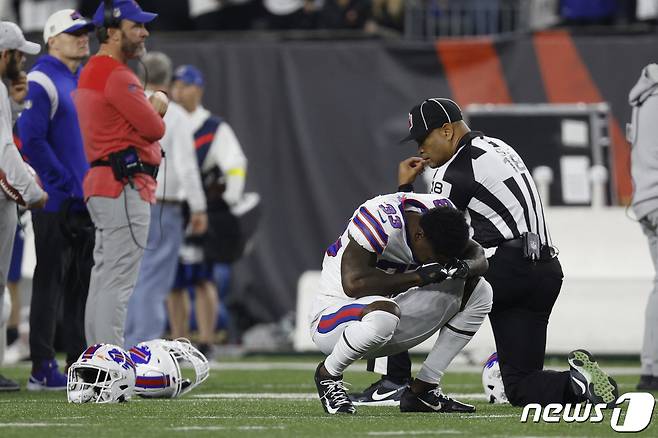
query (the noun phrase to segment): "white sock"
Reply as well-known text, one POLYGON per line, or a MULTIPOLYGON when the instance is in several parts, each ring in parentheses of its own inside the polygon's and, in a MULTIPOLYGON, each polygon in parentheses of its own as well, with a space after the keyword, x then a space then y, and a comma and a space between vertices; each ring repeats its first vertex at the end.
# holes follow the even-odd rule
POLYGON ((325 360, 324 365, 327 372, 333 376, 340 376, 347 367, 373 349, 378 348, 390 340, 399 322, 399 318, 391 313, 379 310, 375 310, 368 313, 358 322, 352 324, 347 327, 334 347, 333 351, 325 360))
POLYGON ((444 326, 440 331, 439 336, 434 346, 427 357, 416 377, 420 380, 432 384, 439 384, 448 366, 456 356, 473 337, 457 333, 444 326))
POLYGON ((491 309, 493 292, 489 283, 482 279, 475 287, 464 309, 456 314, 440 331, 438 338, 418 373, 417 378, 425 382, 438 385, 447 368, 452 361, 472 338, 482 324, 491 309))

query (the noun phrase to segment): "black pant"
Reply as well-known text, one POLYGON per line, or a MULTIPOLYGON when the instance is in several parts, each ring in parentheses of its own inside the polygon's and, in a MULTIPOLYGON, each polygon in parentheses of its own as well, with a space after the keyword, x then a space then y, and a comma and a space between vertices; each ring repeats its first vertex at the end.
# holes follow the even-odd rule
POLYGON ((546 332, 550 314, 561 289, 563 274, 558 258, 533 263, 523 258, 519 248, 500 247, 493 257, 489 259, 489 269, 485 277, 491 284, 494 292, 493 307, 489 316, 496 343, 497 351, 506 394, 511 404, 521 406, 531 403, 537 403, 544 405, 551 403, 564 403, 580 401, 571 389, 569 371, 560 372, 543 370, 546 341, 546 332))
MULTIPOLYGON (((565 403, 582 401, 572 391, 568 372, 543 371, 546 340, 546 332, 550 314, 561 289, 563 274, 558 258, 534 263, 524 259, 519 248, 499 247, 495 255, 489 259, 489 269, 485 276, 494 290, 493 307, 489 315, 496 344, 497 352, 506 394, 511 404, 518 406, 523 406, 529 403, 538 403, 544 405, 551 403, 565 403)), ((388 358, 387 374, 396 378, 411 375, 409 356, 407 351, 388 358)))
POLYGON ((33 225, 35 237, 36 267, 34 272, 30 316, 30 348, 32 360, 35 367, 39 367, 42 361, 54 359, 55 354, 54 346, 55 328, 60 314, 63 323, 61 327, 68 364, 75 362, 86 346, 84 327, 84 312, 89 284, 90 272, 93 265, 94 230, 87 211, 79 213, 39 212, 33 213, 33 225))

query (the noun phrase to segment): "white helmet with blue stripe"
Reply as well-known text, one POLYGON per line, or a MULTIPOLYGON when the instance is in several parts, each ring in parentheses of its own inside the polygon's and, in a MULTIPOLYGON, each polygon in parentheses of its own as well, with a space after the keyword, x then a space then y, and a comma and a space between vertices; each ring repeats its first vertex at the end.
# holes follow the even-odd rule
POLYGON ((135 393, 143 397, 152 398, 174 398, 184 394, 200 384, 208 377, 209 371, 208 361, 187 339, 171 340, 157 339, 140 343, 130 349, 129 353, 136 368, 136 376, 135 393), (184 375, 187 368, 194 368, 194 380, 184 375))
POLYGON ((509 403, 506 395, 496 351, 487 360, 483 368, 482 381, 485 394, 489 403, 500 404, 509 403))
POLYGON ((135 366, 127 352, 120 347, 112 344, 96 344, 87 348, 76 361, 70 367, 68 371, 67 388, 67 397, 69 402, 76 403, 85 403, 89 402, 102 403, 115 403, 129 400, 135 388, 135 366))

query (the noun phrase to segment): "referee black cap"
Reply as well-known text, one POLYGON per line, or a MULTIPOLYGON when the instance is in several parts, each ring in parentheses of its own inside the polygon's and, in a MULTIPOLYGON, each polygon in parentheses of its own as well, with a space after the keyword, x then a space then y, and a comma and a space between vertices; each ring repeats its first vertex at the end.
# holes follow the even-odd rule
POLYGON ((461 109, 453 100, 445 98, 428 98, 418 105, 414 106, 409 113, 408 117, 409 135, 400 141, 403 142, 414 140, 421 144, 433 129, 439 128, 446 123, 452 123, 463 119, 461 109))

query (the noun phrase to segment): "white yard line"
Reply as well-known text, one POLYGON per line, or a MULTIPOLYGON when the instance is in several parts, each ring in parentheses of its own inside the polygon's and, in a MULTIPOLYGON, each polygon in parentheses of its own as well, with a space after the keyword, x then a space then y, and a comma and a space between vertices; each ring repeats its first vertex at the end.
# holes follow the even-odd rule
POLYGON ((460 418, 473 419, 480 419, 501 418, 520 418, 520 414, 502 414, 480 415, 470 415, 464 414, 466 415, 461 415, 460 418))
POLYGON ((81 424, 55 423, 21 423, 15 422, 17 423, 0 423, 0 428, 21 428, 44 427, 80 427, 85 426, 81 424))
POLYGON ((455 434, 463 434, 463 432, 455 430, 438 430, 434 430, 404 431, 377 431, 369 432, 365 435, 374 436, 398 436, 421 435, 432 435, 455 434))
POLYGON ((168 430, 184 432, 191 431, 211 431, 228 430, 247 431, 260 430, 264 431, 271 430, 282 430, 286 428, 282 426, 272 426, 247 425, 243 426, 237 426, 233 427, 223 426, 188 426, 168 428, 170 429, 168 430))
MULTIPOLYGON (((287 362, 211 362, 211 369, 224 370, 245 370, 249 371, 272 370, 289 370, 312 371, 316 370, 317 364, 312 362, 308 362, 286 361, 287 362)), ((605 371, 613 375, 639 375, 641 371, 639 367, 605 367, 605 371)), ((483 366, 475 365, 462 365, 449 366, 447 373, 481 373, 483 366)), ((348 370, 354 372, 366 372, 366 362, 362 361, 351 365, 348 370)), ((547 369, 554 369, 558 371, 563 371, 568 369, 565 362, 565 367, 547 367, 547 369)), ((412 372, 419 371, 421 364, 420 363, 412 365, 412 372)))
MULTIPOLYGON (((317 363, 305 361, 261 362, 262 361, 227 362, 223 362, 219 361, 214 361, 210 362, 210 368, 216 370, 244 370, 249 371, 290 370, 313 371, 317 368, 317 363)), ((613 375, 623 376, 628 375, 640 375, 641 371, 640 366, 631 366, 629 367, 604 367, 605 371, 613 375)), ((455 364, 448 368, 447 373, 482 373, 482 365, 455 364)), ((350 366, 348 371, 357 372, 366 372, 366 361, 360 361, 350 366)), ((557 371, 563 371, 568 370, 566 360, 564 366, 558 367, 547 366, 546 369, 553 369, 557 371)), ((32 365, 26 362, 14 365, 11 367, 24 368, 28 368, 32 365)), ((421 365, 420 361, 412 366, 412 372, 416 372, 420 369, 421 365)))
MULTIPOLYGON (((198 399, 246 399, 250 400, 257 399, 271 399, 294 400, 318 400, 318 395, 314 392, 310 393, 214 393, 196 394, 191 397, 198 399)), ((480 400, 486 400, 485 394, 481 393, 448 393, 447 395, 457 398, 462 398, 480 400)))

